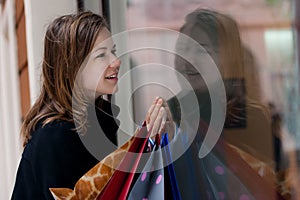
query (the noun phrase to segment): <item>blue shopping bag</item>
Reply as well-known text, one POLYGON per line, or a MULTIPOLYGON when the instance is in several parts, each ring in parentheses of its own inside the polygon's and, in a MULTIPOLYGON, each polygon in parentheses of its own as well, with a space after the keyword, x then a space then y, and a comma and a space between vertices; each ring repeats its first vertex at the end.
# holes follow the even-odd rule
POLYGON ((181 200, 180 195, 177 183, 175 174, 172 163, 170 162, 172 158, 168 143, 168 137, 165 133, 160 140, 157 136, 155 142, 152 142, 149 138, 149 143, 151 147, 152 151, 150 152, 150 156, 143 169, 141 174, 138 177, 136 181, 129 194, 128 199, 131 200, 141 199, 148 200, 161 200, 168 199, 181 200))
POLYGON ((151 154, 141 174, 140 174, 128 196, 128 200, 134 200, 138 199, 145 200, 151 200, 164 199, 164 176, 163 163, 160 145, 155 145, 152 152, 150 152, 151 154))
POLYGON ((163 150, 163 155, 164 161, 168 164, 164 169, 165 179, 165 199, 170 199, 179 200, 181 199, 179 190, 173 164, 172 161, 172 157, 169 145, 168 134, 164 134, 161 141, 161 145, 163 150))

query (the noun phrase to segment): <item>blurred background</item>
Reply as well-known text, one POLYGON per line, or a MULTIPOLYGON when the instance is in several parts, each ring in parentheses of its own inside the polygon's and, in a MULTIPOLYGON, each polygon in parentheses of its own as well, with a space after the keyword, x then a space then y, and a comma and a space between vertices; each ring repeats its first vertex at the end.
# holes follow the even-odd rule
MULTIPOLYGON (((267 163, 278 171, 284 168, 284 172, 276 178, 286 182, 286 199, 300 199, 299 178, 300 149, 299 70, 299 41, 300 0, 294 0, 147 0, 17 0, 0 0, 0 178, 0 199, 9 199, 13 188, 16 171, 21 156, 22 148, 19 132, 21 123, 39 93, 41 63, 43 51, 43 38, 48 23, 56 17, 64 14, 75 13, 81 10, 90 10, 106 17, 114 34, 135 28, 158 27, 178 31, 184 22, 184 17, 198 7, 212 9, 231 16, 237 22, 242 42, 247 50, 245 62, 249 67, 245 69, 245 78, 248 83, 246 87, 247 95, 264 106, 264 110, 253 111, 249 117, 249 126, 247 130, 233 129, 224 130, 224 134, 227 141, 251 153, 253 148, 257 158, 267 163), (240 144, 246 144, 249 149, 240 144)), ((122 66, 120 71, 124 74, 139 66, 144 66, 143 70, 137 70, 138 74, 128 74, 129 79, 124 80, 124 88, 119 91, 113 99, 119 106, 128 108, 131 118, 122 123, 122 131, 127 132, 133 132, 135 126, 141 123, 151 102, 155 96, 161 96, 168 99, 180 91, 180 86, 176 81, 174 73, 160 73, 160 68, 151 63, 157 63, 173 67, 174 63, 174 56, 160 51, 155 51, 150 49, 131 53, 122 57, 122 66), (161 84, 149 84, 142 87, 136 87, 142 80, 150 80, 153 75, 162 80, 161 84), (132 119, 136 124, 131 123, 132 119)), ((163 45, 170 46, 175 45, 176 39, 173 34, 169 34, 155 30, 135 33, 133 42, 146 41, 155 41, 163 45)), ((127 48, 131 45, 130 41, 117 44, 118 48, 127 48)))

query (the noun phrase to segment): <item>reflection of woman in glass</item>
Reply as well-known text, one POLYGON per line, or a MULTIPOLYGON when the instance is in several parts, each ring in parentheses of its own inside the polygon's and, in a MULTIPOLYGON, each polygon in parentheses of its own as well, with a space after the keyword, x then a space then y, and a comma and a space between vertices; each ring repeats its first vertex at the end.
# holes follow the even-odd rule
POLYGON ((180 32, 189 38, 179 36, 176 46, 176 50, 178 54, 175 59, 175 69, 180 72, 191 85, 192 91, 186 91, 186 86, 182 84, 183 90, 175 97, 168 101, 174 119, 178 124, 183 123, 182 128, 193 126, 194 121, 194 116, 192 110, 180 110, 180 104, 187 104, 192 93, 196 94, 199 105, 201 118, 198 133, 187 151, 179 160, 174 163, 175 168, 180 172, 179 168, 184 167, 183 163, 188 162, 192 172, 178 173, 179 185, 181 189, 181 193, 184 199, 196 199, 200 198, 215 199, 237 199, 242 198, 249 199, 253 198, 258 199, 275 199, 279 196, 273 186, 275 180, 270 167, 249 154, 236 147, 229 145, 221 138, 212 151, 205 158, 197 160, 197 153, 201 145, 207 129, 207 125, 211 120, 211 100, 207 85, 211 84, 213 88, 215 80, 205 79, 209 81, 205 83, 203 76, 209 76, 209 74, 200 74, 201 68, 217 67, 224 82, 227 100, 225 121, 224 128, 229 129, 247 129, 246 94, 243 49, 240 39, 238 28, 236 23, 231 17, 209 10, 203 9, 199 9, 187 15, 185 24, 180 28, 180 32), (265 173, 258 175, 258 169, 253 170, 249 164, 253 165, 258 164, 264 170, 271 174, 265 173), (188 184, 192 187, 184 189, 182 184, 188 184), (194 42, 198 42, 198 46, 193 45, 194 42))
POLYGON ((230 18, 221 14, 206 10, 199 10, 191 13, 186 17, 186 23, 180 28, 180 32, 186 35, 200 44, 199 46, 189 45, 189 41, 178 39, 176 46, 176 51, 184 53, 189 60, 187 61, 179 56, 176 56, 175 61, 175 69, 179 71, 189 82, 198 97, 198 100, 203 101, 203 93, 207 93, 207 87, 202 76, 204 75, 199 73, 202 66, 213 67, 217 66, 224 81, 227 98, 227 113, 225 126, 245 126, 244 118, 245 113, 241 112, 244 107, 245 101, 245 91, 243 81, 244 75, 242 49, 239 34, 236 23, 230 18))

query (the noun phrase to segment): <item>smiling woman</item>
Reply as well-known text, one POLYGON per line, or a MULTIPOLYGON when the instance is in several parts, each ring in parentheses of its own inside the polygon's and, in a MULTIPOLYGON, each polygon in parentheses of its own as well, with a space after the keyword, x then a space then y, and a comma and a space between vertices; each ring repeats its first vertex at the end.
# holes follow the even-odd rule
MULTIPOLYGON (((87 11, 78 14, 61 16, 56 19, 48 26, 44 43, 44 56, 42 66, 42 82, 41 92, 37 100, 25 118, 22 128, 21 133, 24 138, 24 149, 18 170, 12 199, 53 199, 48 188, 73 188, 78 179, 103 158, 115 149, 117 142, 116 135, 118 128, 119 122, 114 119, 113 110, 118 111, 118 107, 103 99, 103 95, 112 94, 117 91, 118 74, 121 62, 115 55, 116 48, 109 32, 105 20, 100 16, 87 11), (92 147, 100 157, 96 158, 82 142, 85 138, 91 141, 92 147), (93 119, 91 112, 96 111, 96 119, 93 119), (100 125, 102 130, 93 129, 100 125)), ((156 99, 150 108, 147 117, 148 126, 154 134, 161 133, 167 120, 166 111, 161 100, 156 99)))
POLYGON ((83 79, 83 83, 84 87, 92 92, 93 95, 96 90, 96 97, 106 94, 112 94, 116 92, 117 88, 118 74, 121 63, 119 59, 116 56, 116 46, 111 39, 111 35, 107 28, 103 28, 97 38, 95 44, 89 57, 87 63, 82 72, 83 79))

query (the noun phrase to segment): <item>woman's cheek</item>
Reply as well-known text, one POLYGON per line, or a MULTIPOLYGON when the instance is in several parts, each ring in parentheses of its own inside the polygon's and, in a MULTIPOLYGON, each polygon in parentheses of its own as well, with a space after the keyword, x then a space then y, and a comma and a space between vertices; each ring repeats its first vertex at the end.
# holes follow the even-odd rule
POLYGON ((92 65, 88 65, 83 71, 83 84, 86 89, 95 91, 97 87, 100 80, 103 79, 104 73, 104 67, 100 66, 100 67, 95 63, 92 65))

